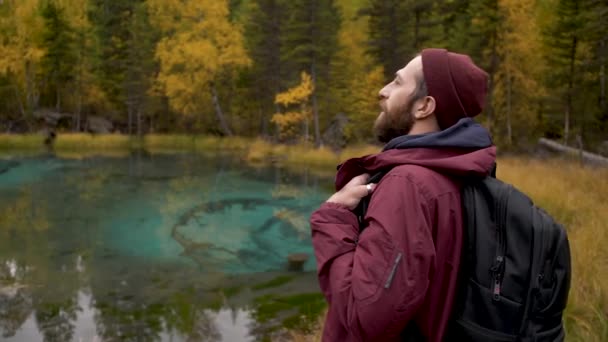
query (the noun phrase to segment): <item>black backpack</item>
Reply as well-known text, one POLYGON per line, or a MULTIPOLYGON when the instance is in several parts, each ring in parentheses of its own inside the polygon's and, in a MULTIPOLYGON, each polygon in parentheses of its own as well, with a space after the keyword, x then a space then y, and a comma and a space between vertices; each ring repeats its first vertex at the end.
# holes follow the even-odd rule
MULTIPOLYGON (((563 341, 565 337, 562 316, 568 300, 571 273, 570 252, 566 230, 543 210, 533 204, 530 198, 512 186, 495 178, 495 167, 492 174, 484 178, 464 179, 462 194, 464 241, 458 293, 450 326, 444 341, 506 341, 563 341)), ((405 340, 421 340, 417 329, 409 325, 406 330, 405 340)), ((365 198, 359 206, 359 218, 362 225, 369 198, 365 198)), ((386 170, 373 176, 369 181, 376 183, 387 172, 386 170)))

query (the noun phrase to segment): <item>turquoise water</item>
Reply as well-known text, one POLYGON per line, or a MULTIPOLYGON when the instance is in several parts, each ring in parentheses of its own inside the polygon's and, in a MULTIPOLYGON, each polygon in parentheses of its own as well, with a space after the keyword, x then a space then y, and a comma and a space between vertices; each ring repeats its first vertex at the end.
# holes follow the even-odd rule
POLYGON ((318 178, 303 170, 298 175, 279 168, 252 168, 231 157, 182 154, 151 155, 139 152, 123 158, 95 157, 80 159, 64 159, 53 156, 0 158, 0 341, 178 341, 193 340, 216 341, 251 341, 280 337, 282 326, 304 328, 324 306, 317 284, 308 223, 309 214, 331 193, 331 180, 318 178), (301 272, 287 270, 287 256, 292 253, 305 253, 310 256, 301 272))

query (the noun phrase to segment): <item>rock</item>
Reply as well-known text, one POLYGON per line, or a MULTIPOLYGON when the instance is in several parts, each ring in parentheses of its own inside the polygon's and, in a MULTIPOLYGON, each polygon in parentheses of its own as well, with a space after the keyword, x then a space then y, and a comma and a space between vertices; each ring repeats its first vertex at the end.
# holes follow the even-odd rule
POLYGON ((348 117, 342 113, 340 113, 335 116, 330 124, 323 134, 323 139, 324 143, 330 146, 335 149, 341 149, 346 145, 345 128, 349 121, 348 117))
POLYGON ((86 126, 88 131, 92 133, 105 134, 113 132, 113 123, 108 120, 104 118, 95 116, 90 116, 87 118, 87 122, 86 126))
POLYGON ((33 115, 35 118, 43 120, 47 126, 52 127, 56 127, 61 119, 70 119, 73 117, 69 114, 65 113, 61 113, 48 109, 40 109, 35 111, 34 111, 33 115))
POLYGON ((293 271, 302 271, 304 265, 309 258, 309 255, 305 253, 293 253, 288 256, 288 270, 293 271))
POLYGON ((606 140, 599 144, 598 151, 601 155, 608 156, 608 140, 606 140))

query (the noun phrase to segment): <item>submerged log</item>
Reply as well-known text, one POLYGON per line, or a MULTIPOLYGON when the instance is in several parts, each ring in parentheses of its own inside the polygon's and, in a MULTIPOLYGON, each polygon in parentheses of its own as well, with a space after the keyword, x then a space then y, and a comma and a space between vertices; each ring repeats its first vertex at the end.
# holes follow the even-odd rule
POLYGON ((291 271, 302 271, 304 265, 308 259, 309 258, 308 254, 304 253, 293 253, 288 256, 288 270, 291 271))
POLYGON ((608 158, 604 157, 600 155, 589 152, 579 149, 563 145, 551 140, 545 138, 541 138, 538 144, 553 151, 572 156, 576 156, 580 158, 585 161, 601 165, 608 166, 608 158))

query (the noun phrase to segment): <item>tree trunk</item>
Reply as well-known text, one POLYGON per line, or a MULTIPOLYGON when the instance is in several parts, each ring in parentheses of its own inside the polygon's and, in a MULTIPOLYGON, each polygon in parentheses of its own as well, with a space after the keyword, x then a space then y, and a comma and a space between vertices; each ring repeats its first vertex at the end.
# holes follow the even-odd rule
POLYGON ((20 111, 23 118, 27 117, 26 116, 26 111, 20 95, 18 86, 16 85, 13 86, 13 87, 15 94, 16 99, 19 106, 20 111))
POLYGON ((603 38, 600 43, 601 48, 600 49, 600 95, 599 97, 600 107, 602 111, 606 111, 606 77, 605 73, 606 55, 607 51, 606 50, 606 42, 603 38))
POLYGON ((222 110, 220 104, 217 92, 215 86, 216 85, 211 85, 211 87, 212 99, 216 114, 216 116, 220 124, 220 126, 224 134, 228 136, 232 136, 233 135, 228 125, 222 110))
POLYGON ((78 70, 76 86, 77 98, 77 102, 76 115, 74 119, 76 121, 74 127, 75 132, 80 132, 81 128, 81 123, 82 101, 82 94, 83 62, 83 48, 85 45, 84 39, 84 35, 79 31, 79 35, 80 49, 78 49, 78 70))
MULTIPOLYGON (((315 143, 315 147, 321 147, 321 140, 319 124, 319 117, 317 97, 317 80, 316 61, 317 57, 316 53, 313 48, 311 59, 311 74, 313 89, 311 96, 312 101, 313 124, 315 143)), ((311 23, 310 27, 311 29, 310 33, 313 46, 317 46, 316 45, 317 32, 315 32, 316 22, 316 9, 318 9, 317 1, 312 1, 310 9, 311 23)))
POLYGON ((142 132, 141 127, 141 111, 140 106, 138 106, 137 111, 137 136, 140 137, 141 137, 142 132))
POLYGON ((413 44, 414 49, 418 50, 419 40, 419 36, 420 16, 420 12, 417 8, 415 11, 415 17, 414 36, 414 46, 413 44))
POLYGON ((77 105, 76 120, 76 132, 80 132, 81 130, 81 122, 82 102, 82 96, 79 90, 77 105))
POLYGON ((499 59, 497 48, 497 29, 495 28, 492 33, 491 63, 489 70, 489 78, 487 96, 486 109, 487 125, 491 130, 493 123, 494 110, 493 105, 493 92, 495 79, 495 74, 498 67, 498 57, 499 59))
POLYGON ((512 102, 512 84, 511 71, 509 67, 507 70, 507 111, 506 115, 507 123, 507 130, 508 144, 511 146, 513 143, 512 128, 511 120, 512 102))
POLYGON ((574 86, 574 79, 575 63, 577 44, 577 36, 573 37, 570 54, 570 69, 569 76, 567 93, 566 98, 566 108, 564 122, 564 142, 567 146, 569 141, 570 127, 570 118, 572 110, 572 98, 574 86))
POLYGON ((131 135, 132 133, 132 128, 133 112, 132 114, 133 107, 130 100, 129 100, 127 104, 128 116, 128 135, 131 135))
POLYGON ((313 86, 312 101, 313 118, 313 122, 315 138, 315 146, 320 148, 321 144, 319 121, 319 117, 317 101, 317 91, 316 72, 313 58, 313 63, 311 67, 311 74, 313 86))
POLYGON ((26 60, 26 70, 25 74, 26 78, 26 108, 25 112, 26 116, 26 121, 29 114, 33 112, 34 108, 35 97, 34 92, 34 84, 33 86, 34 81, 33 79, 31 62, 26 60))
POLYGON ((540 145, 554 151, 573 156, 580 156, 584 160, 595 164, 608 166, 608 158, 602 156, 597 154, 582 150, 579 148, 575 148, 560 144, 555 141, 544 138, 539 139, 539 145, 540 145))
POLYGON ((303 126, 303 133, 305 138, 305 142, 308 143, 310 134, 309 131, 309 116, 305 114, 307 114, 307 109, 305 105, 304 104, 300 106, 301 113, 304 115, 303 126))
POLYGON ((61 113, 61 96, 59 87, 56 83, 56 109, 57 113, 61 113))

